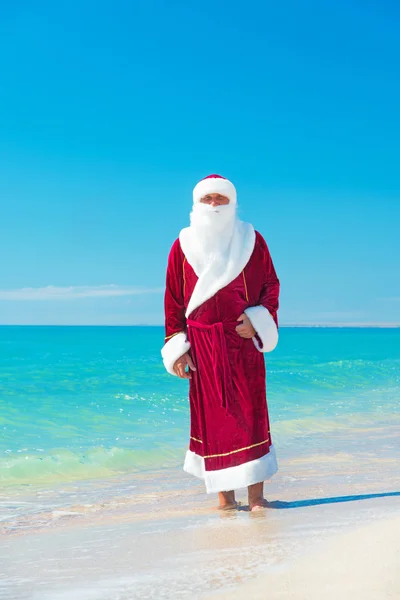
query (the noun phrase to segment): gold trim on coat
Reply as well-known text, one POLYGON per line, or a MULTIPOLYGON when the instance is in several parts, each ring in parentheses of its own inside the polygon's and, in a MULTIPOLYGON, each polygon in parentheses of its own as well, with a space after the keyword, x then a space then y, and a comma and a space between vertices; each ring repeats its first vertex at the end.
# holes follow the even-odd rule
POLYGON ((185 255, 183 262, 182 270, 183 272, 183 296, 185 296, 186 279, 185 274, 185 267, 186 257, 185 255))
POLYGON ((225 453, 220 454, 208 455, 204 456, 204 459, 208 458, 221 457, 230 455, 238 452, 243 451, 259 446, 268 442, 270 438, 267 438, 267 439, 261 442, 242 448, 225 453))
POLYGON ((177 332, 176 332, 164 338, 164 340, 167 340, 179 334, 179 333, 183 333, 183 331, 179 331, 177 332))
POLYGON ((191 439, 202 444, 203 442, 200 440, 192 436, 190 436, 190 440, 191 439))
POLYGON ((244 270, 242 272, 244 284, 246 297, 246 301, 249 302, 247 286, 246 279, 245 275, 244 270))

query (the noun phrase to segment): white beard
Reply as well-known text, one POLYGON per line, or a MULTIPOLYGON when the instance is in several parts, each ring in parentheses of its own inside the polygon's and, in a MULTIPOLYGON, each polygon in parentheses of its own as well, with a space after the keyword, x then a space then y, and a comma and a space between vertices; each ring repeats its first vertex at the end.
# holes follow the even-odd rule
POLYGON ((191 225, 180 232, 179 238, 181 247, 186 259, 193 269, 198 278, 185 313, 187 317, 199 306, 236 278, 241 272, 249 260, 255 246, 255 235, 254 228, 248 223, 244 223, 236 218, 236 204, 223 205, 215 208, 201 203, 194 205, 191 215, 191 225))
POLYGON ((215 207, 205 204, 199 203, 194 205, 190 217, 190 233, 193 244, 196 249, 196 271, 199 276, 204 270, 212 265, 223 268, 228 259, 229 253, 229 249, 237 220, 236 215, 236 205, 232 204, 222 205, 215 207))

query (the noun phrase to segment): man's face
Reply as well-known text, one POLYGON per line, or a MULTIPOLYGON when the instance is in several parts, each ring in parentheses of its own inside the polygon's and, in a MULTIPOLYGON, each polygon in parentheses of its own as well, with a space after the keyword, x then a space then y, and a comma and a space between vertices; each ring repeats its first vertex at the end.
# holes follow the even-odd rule
POLYGON ((216 193, 212 194, 209 194, 201 198, 200 202, 214 207, 216 206, 225 205, 229 204, 230 200, 225 196, 216 193))

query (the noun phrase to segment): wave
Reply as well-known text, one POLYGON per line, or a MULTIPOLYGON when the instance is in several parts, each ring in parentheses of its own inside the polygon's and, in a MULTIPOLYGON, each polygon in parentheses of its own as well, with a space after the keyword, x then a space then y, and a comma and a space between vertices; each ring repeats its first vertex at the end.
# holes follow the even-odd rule
POLYGON ((73 451, 65 449, 55 449, 39 454, 28 452, 17 456, 9 455, 5 458, 0 458, 0 482, 2 486, 21 484, 29 484, 52 483, 97 478, 104 478, 119 474, 140 472, 175 467, 181 462, 185 448, 172 448, 167 446, 153 450, 136 450, 114 447, 109 448, 99 447, 94 447, 85 451, 73 451))
MULTIPOLYGON (((183 435, 182 445, 176 446, 165 444, 146 449, 132 449, 117 447, 95 447, 85 450, 71 450, 59 448, 39 453, 30 451, 16 454, 12 453, 0 459, 0 482, 2 486, 9 486, 27 484, 42 484, 93 479, 102 479, 121 474, 150 472, 156 470, 181 467, 186 449, 183 435)), ((322 447, 333 434, 335 440, 338 435, 355 435, 361 432, 375 431, 380 428, 389 430, 400 426, 400 413, 373 413, 340 415, 336 417, 310 416, 273 420, 271 425, 272 437, 278 448, 288 448, 293 444, 298 446, 299 440, 302 445, 315 444, 316 438, 322 447)))
POLYGON ((378 413, 365 413, 344 415, 335 418, 329 417, 303 417, 276 421, 272 423, 272 432, 282 438, 287 438, 292 435, 299 436, 307 436, 315 434, 322 434, 332 432, 349 432, 359 430, 382 427, 392 427, 400 425, 400 417, 399 413, 387 413, 383 415, 378 413))

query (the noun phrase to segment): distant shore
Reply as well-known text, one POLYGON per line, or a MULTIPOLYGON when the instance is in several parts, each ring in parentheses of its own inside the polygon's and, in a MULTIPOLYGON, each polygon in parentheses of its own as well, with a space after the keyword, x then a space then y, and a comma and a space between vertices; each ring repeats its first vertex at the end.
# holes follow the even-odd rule
MULTIPOLYGON (((400 328, 400 323, 280 323, 280 328, 341 328, 390 329, 400 328)), ((23 323, 0 323, 0 327, 163 327, 163 324, 152 324, 140 323, 136 324, 128 323, 123 324, 101 323, 97 324, 73 323, 45 323, 41 324, 23 323)))
POLYGON ((320 323, 318 324, 280 324, 280 327, 285 328, 385 328, 383 329, 392 328, 400 328, 400 323, 320 323))

